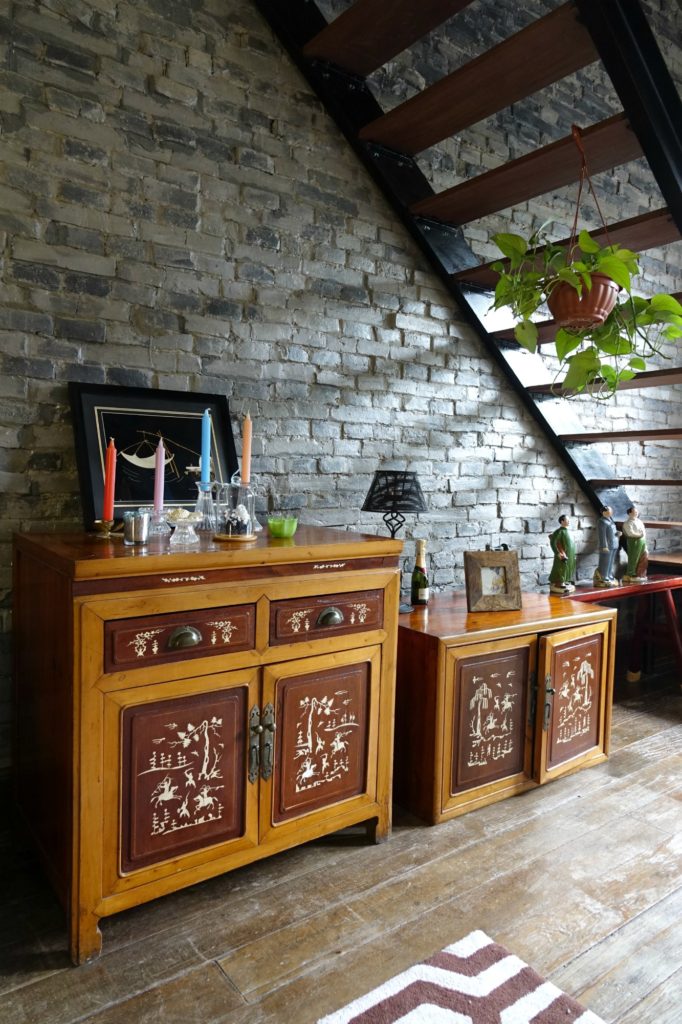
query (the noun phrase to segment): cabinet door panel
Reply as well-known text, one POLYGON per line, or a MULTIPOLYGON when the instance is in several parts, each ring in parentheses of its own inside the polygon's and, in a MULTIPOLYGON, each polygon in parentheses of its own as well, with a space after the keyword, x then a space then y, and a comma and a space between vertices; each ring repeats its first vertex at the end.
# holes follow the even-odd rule
POLYGON ((531 768, 529 706, 530 681, 535 659, 535 641, 523 639, 449 649, 446 656, 444 763, 442 810, 457 804, 459 793, 484 787, 488 793, 507 788, 510 779, 515 779, 522 785, 529 781, 531 768))
POLYGON ((304 659, 267 669, 264 683, 264 704, 269 701, 274 704, 277 724, 273 775, 264 788, 264 825, 278 827, 295 826, 302 817, 326 813, 333 805, 374 799, 376 788, 376 752, 380 650, 374 647, 361 651, 344 652, 332 656, 304 659))
POLYGON ((245 826, 245 777, 248 707, 248 692, 245 686, 228 690, 125 708, 122 717, 122 834, 121 867, 126 871, 243 835, 245 826))
POLYGON ((539 781, 545 781, 590 760, 605 758, 605 730, 607 690, 607 624, 596 624, 592 626, 562 632, 541 639, 541 652, 540 693, 545 697, 538 702, 538 734, 541 738, 539 746, 538 771, 539 781))

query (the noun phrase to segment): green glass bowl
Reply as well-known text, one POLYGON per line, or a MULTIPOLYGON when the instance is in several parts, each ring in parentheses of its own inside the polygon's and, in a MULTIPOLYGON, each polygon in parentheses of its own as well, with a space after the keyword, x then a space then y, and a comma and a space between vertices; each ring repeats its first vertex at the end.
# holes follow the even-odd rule
POLYGON ((290 538, 295 534, 298 523, 298 518, 294 515, 278 514, 269 516, 267 524, 270 535, 275 538, 290 538))

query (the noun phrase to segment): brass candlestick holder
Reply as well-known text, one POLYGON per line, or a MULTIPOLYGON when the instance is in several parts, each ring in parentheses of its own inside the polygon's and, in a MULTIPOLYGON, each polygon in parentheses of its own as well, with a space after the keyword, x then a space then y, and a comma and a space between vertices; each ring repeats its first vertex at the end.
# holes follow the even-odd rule
POLYGON ((101 519, 94 522, 95 534, 97 538, 103 540, 120 538, 123 523, 115 524, 115 520, 105 520, 101 519))

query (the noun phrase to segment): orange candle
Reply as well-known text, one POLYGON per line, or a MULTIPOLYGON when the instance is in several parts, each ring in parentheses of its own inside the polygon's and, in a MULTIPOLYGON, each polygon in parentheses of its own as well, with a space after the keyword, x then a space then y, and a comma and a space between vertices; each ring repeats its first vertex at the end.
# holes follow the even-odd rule
POLYGON ((252 422, 248 411, 244 418, 242 430, 242 455, 241 478, 242 484, 246 485, 250 484, 251 464, 252 432, 252 422))
POLYGON ((103 521, 112 521, 114 518, 114 496, 117 452, 114 443, 114 439, 111 437, 106 450, 104 474, 104 492, 102 514, 103 521))

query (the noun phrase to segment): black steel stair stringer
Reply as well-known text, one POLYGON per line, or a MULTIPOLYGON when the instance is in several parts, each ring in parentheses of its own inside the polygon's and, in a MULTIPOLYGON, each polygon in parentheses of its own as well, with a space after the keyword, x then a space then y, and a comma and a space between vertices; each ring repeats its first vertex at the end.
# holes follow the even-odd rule
POLYGON ((682 234, 682 101, 639 0, 575 0, 581 19, 590 34, 609 77, 618 95, 627 118, 636 135, 668 208, 678 228, 682 234))

